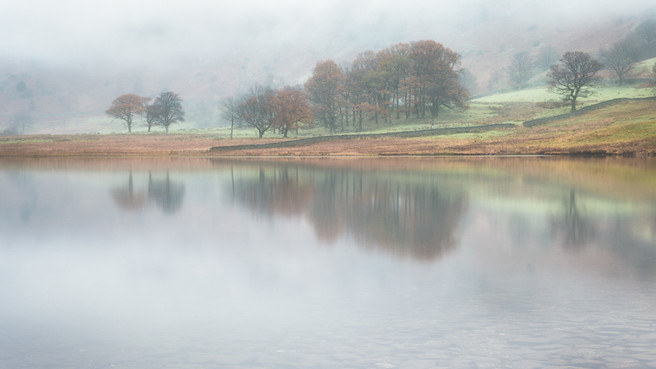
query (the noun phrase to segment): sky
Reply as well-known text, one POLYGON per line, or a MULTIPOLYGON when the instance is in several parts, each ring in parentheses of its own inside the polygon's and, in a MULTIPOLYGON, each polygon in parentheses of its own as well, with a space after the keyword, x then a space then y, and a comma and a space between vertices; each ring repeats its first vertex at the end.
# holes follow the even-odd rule
POLYGON ((248 0, 229 3, 199 0, 180 1, 128 0, 104 1, 74 0, 27 0, 23 1, 3 1, 0 9, 0 57, 15 59, 32 59, 54 63, 66 63, 90 59, 115 63, 136 63, 154 59, 169 59, 184 56, 204 57, 234 49, 256 50, 261 45, 292 43, 328 43, 338 34, 345 32, 356 38, 385 32, 386 28, 404 31, 397 37, 430 38, 420 36, 430 31, 431 35, 462 31, 469 22, 477 22, 488 17, 499 17, 514 21, 535 21, 547 19, 578 20, 592 12, 595 16, 615 15, 640 11, 650 6, 652 0, 584 0, 580 1, 562 0, 545 1, 503 0, 494 2, 481 0, 441 1, 411 0, 402 1, 360 0, 342 0, 309 2, 298 0, 248 0))

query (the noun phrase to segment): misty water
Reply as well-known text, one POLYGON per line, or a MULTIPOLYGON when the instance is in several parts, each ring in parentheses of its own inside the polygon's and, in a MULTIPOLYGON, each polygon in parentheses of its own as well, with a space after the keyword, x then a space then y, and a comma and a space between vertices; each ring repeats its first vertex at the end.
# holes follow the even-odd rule
POLYGON ((633 159, 477 158, 313 159, 278 160, 78 158, 74 159, 2 159, 0 167, 0 368, 281 368, 590 367, 656 367, 656 161, 633 159))

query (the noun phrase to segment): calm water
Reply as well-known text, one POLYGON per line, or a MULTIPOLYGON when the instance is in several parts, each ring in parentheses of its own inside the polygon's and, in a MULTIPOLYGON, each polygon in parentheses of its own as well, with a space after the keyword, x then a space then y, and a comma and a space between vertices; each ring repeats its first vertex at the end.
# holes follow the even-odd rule
POLYGON ((98 159, 2 160, 0 168, 0 368, 496 368, 587 367, 631 368, 656 367, 656 161, 601 159, 578 160, 501 158, 493 159, 349 159, 275 161, 188 159, 98 159))

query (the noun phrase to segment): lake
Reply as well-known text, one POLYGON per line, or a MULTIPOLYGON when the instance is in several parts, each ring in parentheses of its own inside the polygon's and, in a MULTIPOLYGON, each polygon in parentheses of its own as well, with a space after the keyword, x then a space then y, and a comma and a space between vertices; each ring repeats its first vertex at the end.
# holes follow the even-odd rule
POLYGON ((656 368, 656 161, 647 159, 500 158, 387 158, 307 159, 107 158, 0 159, 0 368, 544 368, 555 367, 616 368, 656 368))

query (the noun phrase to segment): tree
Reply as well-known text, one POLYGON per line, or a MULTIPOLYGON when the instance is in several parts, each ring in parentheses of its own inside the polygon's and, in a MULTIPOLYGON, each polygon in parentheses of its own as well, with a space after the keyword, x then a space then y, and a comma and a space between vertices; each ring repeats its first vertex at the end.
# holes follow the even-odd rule
POLYGON ((591 89, 597 86, 600 80, 597 74, 604 66, 587 53, 578 51, 579 52, 566 52, 560 60, 561 65, 552 65, 548 76, 550 85, 553 91, 563 96, 563 101, 571 103, 571 112, 576 112, 576 102, 579 97, 587 97, 592 93, 591 89))
POLYGON ((131 128, 134 117, 144 113, 145 109, 144 103, 141 97, 134 94, 124 94, 115 99, 105 113, 114 118, 123 120, 127 123, 129 132, 131 132, 131 128))
POLYGON ((142 116, 146 119, 147 129, 148 127, 148 132, 150 132, 152 127, 156 122, 155 120, 156 116, 155 111, 155 107, 151 104, 152 98, 150 97, 142 97, 142 101, 144 106, 144 113, 142 113, 142 116))
POLYGON ((533 62, 528 52, 522 52, 514 55, 513 59, 510 66, 508 67, 507 72, 509 78, 513 86, 518 89, 525 87, 527 83, 531 78, 533 74, 533 62))
POLYGON ((320 121, 329 129, 331 133, 336 133, 341 90, 343 89, 344 76, 342 71, 333 60, 328 60, 317 63, 310 78, 305 84, 305 88, 314 113, 316 118, 320 121))
POLYGON ((289 130, 298 127, 298 123, 306 121, 310 121, 313 117, 311 109, 302 90, 290 87, 286 87, 277 91, 273 97, 274 119, 274 124, 286 139, 289 130))
POLYGON ((453 108, 457 107, 464 108, 468 93, 460 83, 460 76, 456 68, 460 62, 460 55, 432 40, 412 42, 409 50, 410 68, 410 75, 404 82, 414 98, 415 110, 418 116, 423 117, 427 108, 429 110, 433 121, 438 117, 440 107, 453 108))
POLYGON ((625 40, 614 43, 609 49, 605 49, 601 51, 601 58, 607 68, 617 74, 619 86, 623 84, 625 75, 633 69, 638 59, 639 51, 635 43, 627 39, 625 40))
POLYGON ((182 106, 182 100, 176 93, 170 92, 162 92, 155 100, 148 112, 149 114, 153 114, 154 123, 156 124, 164 126, 168 135, 169 127, 172 123, 183 122, 185 113, 182 106))
POLYGON ((238 110, 239 120, 244 124, 257 130, 260 138, 262 138, 265 132, 269 130, 273 126, 274 120, 274 111, 272 106, 274 94, 272 88, 256 85, 250 89, 250 92, 245 96, 243 101, 238 106, 238 110))
POLYGON ((239 103, 236 98, 230 96, 220 102, 220 107, 221 111, 220 114, 222 119, 226 121, 230 122, 230 139, 234 138, 233 137, 233 132, 235 124, 239 124, 240 122, 239 108, 239 103))

